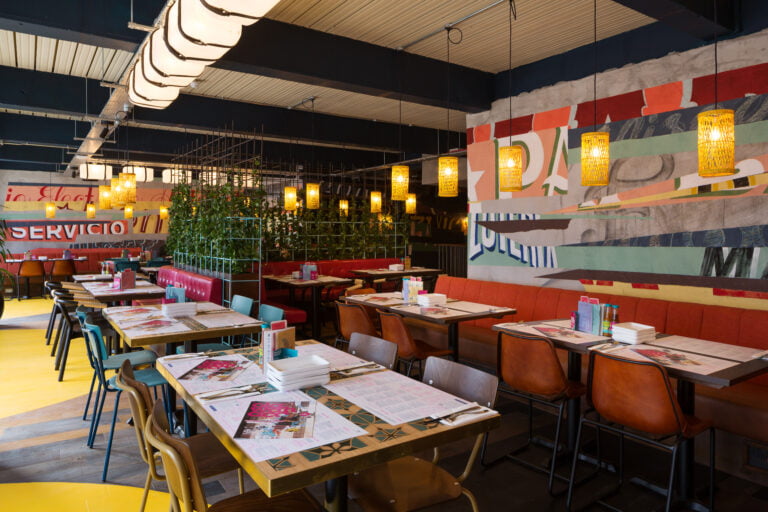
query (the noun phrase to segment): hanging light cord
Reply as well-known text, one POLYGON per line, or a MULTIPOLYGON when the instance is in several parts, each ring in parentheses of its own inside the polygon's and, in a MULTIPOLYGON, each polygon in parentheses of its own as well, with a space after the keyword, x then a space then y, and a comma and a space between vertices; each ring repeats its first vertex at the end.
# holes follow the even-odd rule
MULTIPOLYGON (((715 31, 714 48, 715 71, 714 76, 714 99, 715 109, 719 108, 718 107, 718 35, 715 31)), ((717 0, 713 0, 714 16, 714 24, 717 25, 718 19, 717 0)))
POLYGON ((509 82, 508 86, 509 90, 508 104, 510 123, 510 136, 511 138, 512 126, 512 111, 511 107, 512 103, 513 88, 512 83, 512 26, 513 18, 516 19, 516 10, 514 0, 509 0, 509 17, 508 21, 509 31, 509 45, 508 50, 509 72, 509 82))
POLYGON ((597 0, 593 0, 593 38, 594 42, 593 47, 593 104, 594 126, 594 130, 597 130, 597 104, 596 100, 597 68, 597 0))
MULTIPOLYGON (((447 67, 447 79, 446 83, 447 97, 447 108, 446 112, 447 116, 447 136, 446 134, 447 153, 450 148, 450 135, 451 131, 450 124, 450 110, 451 90, 450 86, 451 82, 450 51, 450 45, 455 44, 457 45, 461 43, 463 39, 463 32, 459 28, 452 26, 445 27, 446 33, 446 45, 447 67), (458 40, 454 41, 451 37, 452 31, 456 31, 459 35, 458 40)), ((439 145, 438 147, 438 153, 439 151, 439 145)))

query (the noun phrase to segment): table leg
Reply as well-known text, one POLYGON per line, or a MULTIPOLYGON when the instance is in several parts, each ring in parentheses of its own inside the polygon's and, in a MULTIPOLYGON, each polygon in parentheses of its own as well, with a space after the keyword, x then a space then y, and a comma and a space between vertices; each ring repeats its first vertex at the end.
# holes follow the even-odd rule
POLYGON ((315 285, 312 289, 312 335, 315 340, 319 341, 321 340, 320 317, 320 299, 321 287, 315 285))
POLYGON ((448 324, 448 335, 449 347, 453 352, 453 357, 452 355, 454 361, 459 361, 459 326, 458 322, 448 324))
MULTIPOLYGON (((572 452, 576 449, 576 439, 580 416, 581 401, 579 397, 568 399, 567 408, 567 446, 569 451, 572 452)), ((569 351, 568 355, 567 376, 569 380, 580 381, 581 377, 581 354, 569 351)))
MULTIPOLYGON (((694 468, 695 464, 694 455, 694 439, 684 439, 679 448, 677 471, 677 490, 679 498, 684 501, 688 502, 694 499, 694 468)), ((677 385, 677 396, 682 412, 693 416, 695 407, 695 387, 693 383, 678 378, 677 385)))
POLYGON ((327 512, 347 512, 347 476, 342 476, 325 482, 325 500, 324 507, 327 512))

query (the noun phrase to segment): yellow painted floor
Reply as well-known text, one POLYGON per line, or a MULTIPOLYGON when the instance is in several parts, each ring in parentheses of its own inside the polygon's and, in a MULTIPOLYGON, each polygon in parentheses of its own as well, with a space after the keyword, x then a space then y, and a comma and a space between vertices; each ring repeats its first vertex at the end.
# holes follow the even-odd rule
POLYGON ((52 307, 52 299, 37 299, 17 300, 7 300, 4 305, 4 312, 0 324, 3 320, 41 314, 50 314, 52 307))
MULTIPOLYGON (((0 484, 0 510, 32 512, 137 512, 142 492, 141 488, 117 485, 62 482, 32 482, 30 483, 0 484)), ((155 491, 150 491, 145 512, 167 512, 169 508, 168 494, 155 491)))

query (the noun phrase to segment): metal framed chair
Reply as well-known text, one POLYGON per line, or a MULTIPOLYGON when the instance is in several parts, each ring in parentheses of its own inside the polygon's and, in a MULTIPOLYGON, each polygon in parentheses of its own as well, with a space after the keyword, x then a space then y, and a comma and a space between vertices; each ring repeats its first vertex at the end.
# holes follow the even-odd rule
MULTIPOLYGON (((240 295, 233 295, 230 304, 231 309, 246 316, 250 316, 253 308, 254 300, 250 298, 240 295)), ((197 349, 202 352, 215 351, 223 351, 230 350, 241 344, 237 343, 231 344, 223 341, 221 342, 214 342, 198 344, 197 349)), ((183 347, 177 347, 177 353, 183 353, 183 347)))
POLYGON ((437 349, 420 340, 413 338, 407 326, 400 315, 388 312, 378 311, 382 330, 382 338, 388 341, 395 342, 398 346, 398 360, 402 363, 407 363, 405 375, 410 376, 415 362, 419 362, 420 375, 422 372, 422 361, 431 356, 438 357, 452 355, 452 351, 448 349, 437 349))
MULTIPOLYGON (((476 439, 462 474, 456 478, 438 465, 439 450, 435 449, 433 460, 429 461, 411 456, 403 457, 352 475, 349 479, 349 496, 354 499, 366 510, 402 512, 439 504, 459 498, 463 494, 468 498, 474 511, 478 512, 478 505, 472 492, 460 485, 469 475, 485 435, 479 434, 476 439)), ((496 376, 458 363, 430 356, 426 363, 423 381, 439 389, 484 406, 491 407, 495 405, 498 383, 496 376)))
POLYGON ((68 259, 64 260, 54 260, 51 270, 48 276, 49 280, 58 281, 71 281, 73 275, 77 273, 74 261, 75 260, 68 259))
MULTIPOLYGON (((607 431, 619 436, 618 484, 605 494, 593 500, 617 510, 614 506, 604 504, 603 499, 619 491, 624 480, 623 462, 624 456, 624 439, 629 438, 672 453, 667 484, 665 510, 669 511, 672 507, 679 447, 683 443, 708 430, 710 434, 709 459, 709 511, 713 510, 714 502, 715 435, 712 425, 682 411, 665 369, 653 361, 628 359, 611 354, 592 351, 590 355, 587 397, 590 408, 581 415, 566 503, 568 511, 572 505, 574 482, 582 433, 585 425, 595 427, 598 432, 607 431)), ((598 442, 598 472, 602 464, 600 458, 600 446, 598 442)))
POLYGON ((171 492, 171 506, 180 506, 181 512, 249 512, 263 510, 278 512, 321 511, 321 507, 306 490, 290 492, 273 498, 268 497, 259 489, 225 499, 209 506, 201 482, 201 466, 205 463, 196 456, 187 439, 179 439, 172 436, 166 425, 162 424, 163 412, 162 405, 158 400, 155 404, 146 424, 145 435, 147 442, 160 453, 167 482, 171 492))
POLYGON ((26 295, 22 298, 29 298, 30 292, 30 281, 32 280, 39 281, 41 285, 41 296, 44 291, 43 284, 46 274, 45 268, 43 262, 39 260, 23 260, 20 264, 17 274, 16 284, 17 292, 17 299, 21 300, 21 280, 24 279, 26 286, 26 295))
POLYGON ((397 354, 398 348, 395 343, 370 335, 358 332, 353 332, 350 337, 350 340, 348 352, 368 361, 375 362, 389 369, 393 369, 397 361, 397 354))
POLYGON ((334 346, 338 347, 341 344, 349 344, 352 333, 360 333, 372 336, 377 336, 378 332, 368 313, 362 305, 341 302, 335 301, 338 331, 334 346))
MULTIPOLYGON (((499 332, 497 347, 497 373, 505 386, 500 387, 500 392, 510 394, 527 402, 528 406, 528 438, 526 443, 490 463, 485 460, 488 438, 486 433, 480 462, 486 468, 504 460, 511 460, 531 469, 548 474, 547 490, 554 495, 553 488, 555 477, 567 482, 568 478, 556 474, 557 459, 561 450, 560 439, 564 411, 568 400, 582 396, 586 391, 586 387, 581 383, 568 380, 557 356, 553 343, 547 338, 499 332), (533 433, 533 403, 558 411, 554 440, 552 444, 550 460, 548 466, 540 466, 517 456, 535 445, 533 433)), ((563 488, 560 494, 568 489, 563 488)))

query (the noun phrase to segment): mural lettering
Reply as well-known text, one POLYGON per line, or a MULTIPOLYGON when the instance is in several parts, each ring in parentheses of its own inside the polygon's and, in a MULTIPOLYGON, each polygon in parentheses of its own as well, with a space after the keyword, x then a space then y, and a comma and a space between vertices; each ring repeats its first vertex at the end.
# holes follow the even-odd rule
POLYGON ((486 254, 493 253, 505 255, 512 259, 536 268, 542 267, 551 268, 557 268, 557 263, 554 248, 545 246, 526 246, 518 243, 493 231, 480 226, 477 222, 493 220, 497 221, 512 220, 532 220, 540 217, 533 214, 510 214, 488 213, 486 214, 474 214, 470 225, 468 258, 471 262, 486 254))
POLYGON ((78 221, 16 221, 8 220, 7 224, 6 237, 8 241, 44 241, 55 242, 60 241, 73 242, 80 235, 122 235, 128 232, 127 221, 86 222, 78 221))

